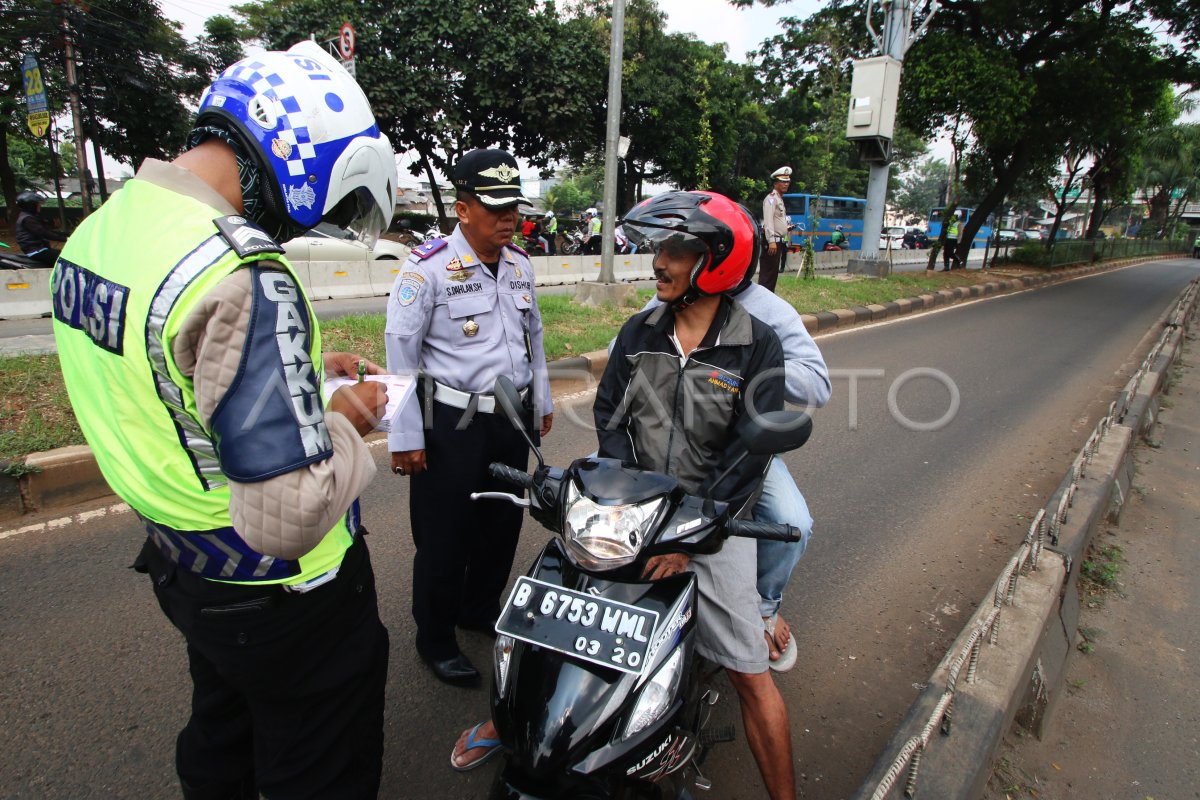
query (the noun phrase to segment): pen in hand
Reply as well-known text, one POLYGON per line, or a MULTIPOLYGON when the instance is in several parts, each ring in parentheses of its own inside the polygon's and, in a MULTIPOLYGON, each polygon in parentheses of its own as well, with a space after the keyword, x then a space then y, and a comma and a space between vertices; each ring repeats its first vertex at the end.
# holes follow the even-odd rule
POLYGON ((358 361, 357 372, 357 383, 363 383, 366 373, 366 364, 365 360, 361 359, 358 361))

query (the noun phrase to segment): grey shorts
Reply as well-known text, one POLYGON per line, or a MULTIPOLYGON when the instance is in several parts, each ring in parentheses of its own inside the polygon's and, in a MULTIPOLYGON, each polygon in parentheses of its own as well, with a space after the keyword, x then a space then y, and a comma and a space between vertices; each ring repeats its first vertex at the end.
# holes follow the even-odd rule
POLYGON ((689 568, 696 576, 699 595, 699 619, 697 629, 697 650, 700 655, 719 665, 737 672, 755 674, 768 670, 769 657, 757 588, 757 540, 731 537, 717 554, 693 557, 689 568))

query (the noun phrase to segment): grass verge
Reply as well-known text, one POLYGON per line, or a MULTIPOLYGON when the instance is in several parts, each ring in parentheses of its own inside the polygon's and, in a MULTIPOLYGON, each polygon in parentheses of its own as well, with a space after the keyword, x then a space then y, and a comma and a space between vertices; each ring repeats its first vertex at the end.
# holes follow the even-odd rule
MULTIPOLYGON (((85 442, 69 405, 56 355, 0 357, 0 459, 20 460, 28 454, 85 442)), ((876 303, 991 280, 994 273, 974 270, 948 273, 898 273, 883 279, 819 277, 806 281, 790 275, 781 277, 776 291, 802 313, 876 303)), ((538 299, 545 331, 544 344, 548 361, 605 348, 624 322, 654 293, 644 288, 637 293, 636 306, 591 308, 575 305, 567 295, 542 295, 538 299)), ((386 362, 383 343, 384 314, 345 316, 321 323, 324 349, 357 352, 383 366, 386 362)))

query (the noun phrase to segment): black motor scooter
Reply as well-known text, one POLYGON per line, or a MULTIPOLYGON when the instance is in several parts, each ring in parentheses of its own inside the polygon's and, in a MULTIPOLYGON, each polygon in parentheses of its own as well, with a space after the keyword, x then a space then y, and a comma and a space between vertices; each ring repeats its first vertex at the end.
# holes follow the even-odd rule
MULTIPOLYGON (((491 790, 491 798, 517 799, 688 798, 693 787, 712 787, 699 768, 712 744, 733 739, 732 725, 716 730, 707 725, 718 694, 711 681, 720 671, 695 656, 694 643, 699 609, 695 577, 689 572, 652 582, 641 577, 648 558, 666 553, 709 554, 718 551, 729 536, 797 541, 799 532, 791 526, 735 519, 726 503, 685 493, 674 478, 611 459, 581 458, 564 470, 547 466, 536 446, 529 442, 539 464, 531 475, 499 463, 489 465, 492 475, 529 491, 528 498, 501 492, 476 493, 471 498, 505 499, 530 509, 532 516, 562 539, 551 539, 526 575, 519 577, 497 621, 491 713, 506 753, 491 790)), ((811 419, 802 412, 777 411, 746 418, 738 433, 743 456, 777 454, 803 446, 812 431, 811 419)), ((515 426, 522 430, 522 400, 510 380, 499 378, 494 389, 497 402, 515 426)))

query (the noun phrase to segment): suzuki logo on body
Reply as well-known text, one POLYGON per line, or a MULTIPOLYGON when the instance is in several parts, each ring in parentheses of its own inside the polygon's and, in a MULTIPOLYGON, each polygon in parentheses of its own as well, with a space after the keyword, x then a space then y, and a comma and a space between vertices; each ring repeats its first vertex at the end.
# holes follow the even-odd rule
POLYGON ((673 740, 673 735, 669 735, 656 749, 646 756, 634 766, 627 770, 627 775, 632 775, 648 766, 663 753, 673 740))

